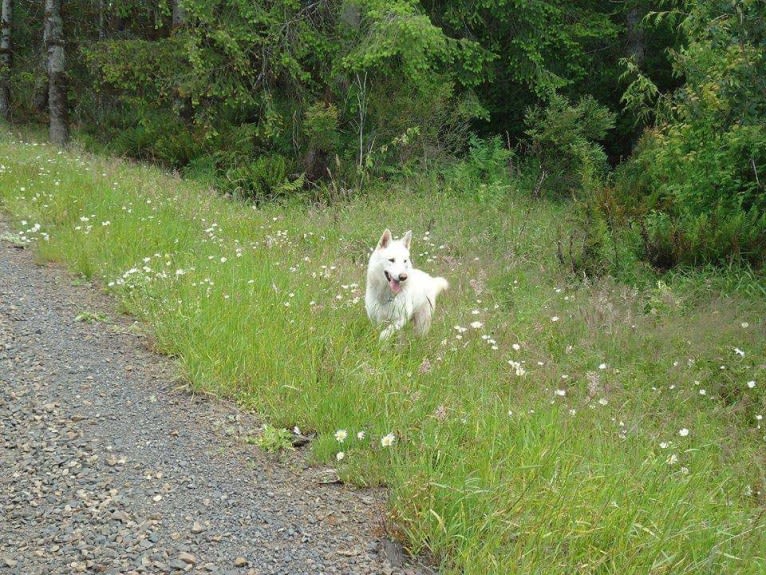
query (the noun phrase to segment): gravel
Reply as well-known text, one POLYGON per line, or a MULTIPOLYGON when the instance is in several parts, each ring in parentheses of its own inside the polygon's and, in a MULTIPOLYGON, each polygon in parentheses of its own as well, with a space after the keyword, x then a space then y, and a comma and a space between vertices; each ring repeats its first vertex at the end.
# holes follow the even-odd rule
MULTIPOLYGON (((186 393, 177 379, 173 361, 150 352, 149 342, 132 319, 119 315, 111 301, 93 287, 77 282, 57 266, 36 264, 31 250, 0 241, 0 530, 0 573, 21 575, 94 573, 113 574, 195 573, 221 575, 316 574, 415 574, 432 572, 403 555, 399 545, 385 538, 385 492, 323 483, 327 470, 306 465, 301 452, 279 459, 243 441, 259 427, 256 418, 227 403, 186 393), (108 321, 75 321, 84 312, 108 321)), ((7 236, 8 226, 0 220, 0 237, 7 236)))

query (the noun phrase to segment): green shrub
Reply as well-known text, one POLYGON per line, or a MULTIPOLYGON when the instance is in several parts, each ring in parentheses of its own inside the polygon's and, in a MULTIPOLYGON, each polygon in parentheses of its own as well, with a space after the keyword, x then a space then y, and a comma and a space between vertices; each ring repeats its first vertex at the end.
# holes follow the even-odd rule
POLYGON ((636 226, 631 225, 629 212, 625 208, 614 187, 610 185, 601 185, 575 201, 574 205, 566 225, 561 226, 557 243, 557 256, 561 264, 575 275, 591 277, 610 275, 633 286, 646 279, 646 270, 639 264, 637 254, 641 236, 636 226))
POLYGON ((527 110, 525 116, 526 133, 529 138, 530 154, 538 171, 537 192, 551 191, 560 196, 569 192, 577 193, 597 187, 603 180, 608 168, 606 155, 603 149, 597 142, 604 139, 608 131, 614 127, 615 115, 590 96, 582 97, 575 106, 564 96, 553 94, 545 107, 534 107, 527 110))
POLYGON ((636 217, 643 229, 643 256, 656 267, 669 268, 678 265, 690 265, 742 263, 760 267, 766 259, 766 198, 758 181, 757 167, 766 165, 766 135, 760 130, 738 125, 723 131, 712 123, 696 122, 669 126, 645 135, 630 168, 621 173, 618 184, 624 197, 637 195, 641 200, 636 206, 636 217))
MULTIPOLYGON (((685 78, 684 86, 671 95, 663 95, 659 125, 644 134, 628 164, 619 171, 616 183, 621 201, 633 214, 632 219, 640 226, 643 238, 641 256, 657 267, 745 264, 761 268, 766 261, 766 197, 763 180, 766 169, 766 133, 762 125, 766 111, 766 29, 762 26, 766 12, 762 3, 712 3, 692 2, 681 26, 687 37, 687 46, 672 55, 676 72, 685 78)), ((634 95, 626 91, 625 102, 633 101, 634 95)), ((643 91, 657 92, 649 84, 643 91)))
POLYGON ((311 148, 319 149, 325 151, 333 151, 338 142, 338 109, 332 104, 320 101, 315 103, 306 110, 304 114, 303 125, 303 131, 309 142, 311 148))
POLYGON ((145 110, 133 109, 133 112, 113 111, 104 117, 104 121, 100 124, 101 134, 92 134, 92 139, 102 142, 111 152, 137 159, 157 162, 167 167, 178 168, 183 166, 203 152, 202 145, 196 140, 195 133, 179 118, 168 110, 152 109, 145 110), (104 134, 110 134, 110 139, 104 142, 104 134))
POLYGON ((291 181, 288 177, 288 162, 285 157, 277 154, 260 156, 249 162, 243 163, 229 167, 223 171, 217 181, 219 189, 225 193, 229 193, 238 198, 258 203, 287 196, 298 191, 303 188, 304 182, 303 175, 291 181))
POLYGON ((484 139, 472 134, 469 138, 469 147, 467 155, 447 171, 447 179, 450 186, 459 192, 467 194, 477 201, 485 202, 502 197, 509 188, 512 164, 514 153, 507 147, 499 136, 484 139))

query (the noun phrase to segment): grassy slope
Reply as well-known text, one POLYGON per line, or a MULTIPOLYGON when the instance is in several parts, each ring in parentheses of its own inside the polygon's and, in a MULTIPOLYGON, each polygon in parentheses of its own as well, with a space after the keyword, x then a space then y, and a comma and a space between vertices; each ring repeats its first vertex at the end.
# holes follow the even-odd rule
POLYGON ((41 260, 66 260, 73 270, 97 281, 124 301, 125 309, 149 322, 161 350, 175 354, 193 388, 233 396, 278 426, 319 432, 312 451, 323 462, 345 452, 338 469, 348 481, 391 486, 391 518, 415 552, 431 552, 447 573, 573 572, 584 573, 763 573, 766 569, 764 525, 766 423, 766 302, 763 285, 747 275, 679 276, 640 291, 608 281, 581 282, 564 275, 554 259, 554 239, 565 223, 566 207, 531 201, 513 190, 503 201, 481 205, 421 182, 322 210, 299 206, 252 209, 152 169, 26 143, 4 132, 0 146, 0 206, 11 214, 20 235, 35 239, 41 260), (411 228, 415 234, 413 257, 420 268, 449 278, 452 288, 441 301, 430 336, 381 346, 362 309, 367 251, 387 225, 398 235, 411 228), (395 445, 383 448, 380 439, 393 432, 395 445), (343 444, 334 439, 339 428, 349 432, 343 444))

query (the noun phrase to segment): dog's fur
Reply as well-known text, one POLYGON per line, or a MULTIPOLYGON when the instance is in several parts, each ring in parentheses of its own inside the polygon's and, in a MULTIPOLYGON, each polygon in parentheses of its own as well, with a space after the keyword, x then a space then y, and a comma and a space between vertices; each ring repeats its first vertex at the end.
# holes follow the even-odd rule
POLYGON ((412 320, 415 334, 424 335, 430 328, 437 295, 448 288, 448 281, 441 277, 433 277, 423 271, 413 268, 409 251, 413 232, 408 231, 401 240, 393 240, 390 230, 386 228, 369 259, 365 300, 368 317, 376 324, 384 323, 388 324, 380 335, 380 340, 385 340, 412 320))

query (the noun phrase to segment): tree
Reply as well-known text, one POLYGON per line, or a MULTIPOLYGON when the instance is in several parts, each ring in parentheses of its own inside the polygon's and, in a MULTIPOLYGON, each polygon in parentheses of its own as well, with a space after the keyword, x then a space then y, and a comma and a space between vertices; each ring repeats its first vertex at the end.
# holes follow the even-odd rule
POLYGON ((678 1, 678 10, 655 14, 658 19, 678 18, 686 40, 672 55, 674 70, 685 83, 672 93, 663 94, 645 77, 639 74, 627 90, 624 98, 627 104, 639 105, 657 101, 656 125, 646 131, 631 160, 624 168, 619 183, 626 206, 637 204, 637 216, 642 232, 645 257, 658 267, 746 262, 757 267, 766 266, 766 131, 764 125, 766 104, 766 3, 747 0, 724 2, 678 1))
POLYGON ((363 181, 358 172, 430 157, 449 146, 458 130, 464 136, 469 122, 481 109, 463 96, 469 80, 464 61, 473 51, 468 40, 451 40, 432 24, 416 0, 354 0, 347 3, 280 0, 265 3, 248 0, 173 0, 168 11, 159 13, 165 36, 149 25, 140 33, 134 17, 131 31, 80 45, 94 89, 106 106, 94 116, 94 137, 107 139, 118 153, 159 161, 180 169, 192 162, 214 172, 224 190, 251 197, 269 195, 260 191, 280 186, 287 176, 312 182, 331 176, 338 182, 363 181), (454 63, 462 69, 459 83, 452 70, 454 63))
POLYGON ((47 53, 49 126, 49 137, 52 143, 63 147, 69 141, 67 90, 63 26, 63 21, 61 15, 61 0, 46 0, 45 7, 44 43, 47 53))
POLYGON ((175 30, 185 25, 186 19, 186 13, 184 8, 182 5, 182 0, 170 0, 171 8, 171 15, 172 13, 171 21, 172 29, 175 30))
POLYGON ((524 110, 529 106, 545 101, 558 91, 568 96, 584 95, 585 91, 573 94, 571 89, 590 75, 603 57, 604 46, 614 41, 620 27, 610 18, 615 4, 601 0, 574 2, 563 0, 540 0, 533 2, 518 0, 478 0, 471 2, 448 0, 428 0, 424 4, 433 22, 453 38, 471 39, 479 43, 486 53, 481 64, 486 80, 480 91, 482 104, 491 112, 490 131, 520 135, 524 110))
POLYGON ((642 67, 645 61, 646 47, 646 39, 643 28, 641 26, 641 22, 645 14, 645 10, 639 4, 628 7, 625 17, 626 21, 626 39, 628 56, 637 66, 642 67))
POLYGON ((11 55, 11 33, 12 11, 12 0, 2 0, 2 7, 0 13, 0 118, 8 121, 10 114, 10 77, 11 55))

